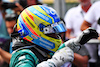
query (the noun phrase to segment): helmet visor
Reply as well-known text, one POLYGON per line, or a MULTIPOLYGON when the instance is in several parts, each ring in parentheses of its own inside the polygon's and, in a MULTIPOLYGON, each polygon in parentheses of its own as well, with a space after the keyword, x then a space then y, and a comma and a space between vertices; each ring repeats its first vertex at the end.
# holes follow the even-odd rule
POLYGON ((45 27, 43 30, 44 30, 44 34, 46 34, 57 33, 57 34, 62 32, 66 32, 66 29, 64 24, 63 21, 62 21, 55 23, 50 25, 50 26, 45 27))

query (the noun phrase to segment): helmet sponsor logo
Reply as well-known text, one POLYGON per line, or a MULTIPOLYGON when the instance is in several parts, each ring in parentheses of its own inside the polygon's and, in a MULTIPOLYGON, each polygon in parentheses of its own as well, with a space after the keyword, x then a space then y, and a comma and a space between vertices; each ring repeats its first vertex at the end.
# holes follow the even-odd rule
POLYGON ((26 14, 34 21, 33 16, 26 10, 25 9, 26 14))
POLYGON ((45 8, 46 7, 40 7, 44 9, 43 10, 47 13, 50 14, 49 9, 45 8))
POLYGON ((51 47, 44 44, 40 42, 41 45, 47 47, 45 48, 50 48, 51 50, 51 47))
POLYGON ((40 7, 43 8, 44 11, 48 14, 56 15, 54 14, 56 14, 55 10, 49 7, 51 9, 49 9, 45 7, 40 7))
POLYGON ((52 22, 52 19, 46 15, 45 15, 37 10, 33 7, 31 7, 27 9, 31 11, 29 12, 31 12, 40 18, 50 23, 52 22))
MULTIPOLYGON (((24 27, 26 24, 26 28, 28 28, 31 33, 39 37, 41 37, 31 28, 25 20, 21 14, 22 21, 25 23, 24 27)), ((32 23, 32 25, 33 25, 33 24, 32 23)))
POLYGON ((31 35, 32 38, 37 39, 38 39, 35 35, 31 35))
POLYGON ((54 47, 54 44, 53 43, 48 42, 44 40, 41 37, 40 40, 42 42, 46 44, 45 46, 49 46, 50 48, 54 47), (50 46, 51 46, 51 47, 50 46))
POLYGON ((51 10, 50 10, 50 13, 53 15, 57 14, 53 11, 51 10))
POLYGON ((53 8, 49 7, 50 8, 45 7, 41 7, 44 11, 52 17, 53 17, 54 21, 55 22, 59 22, 60 20, 59 15, 57 13, 53 8))
POLYGON ((47 21, 50 19, 48 17, 44 15, 39 12, 38 13, 35 9, 34 13, 38 16, 41 17, 47 21))
POLYGON ((34 29, 35 27, 30 20, 26 17, 26 20, 31 24, 34 29))

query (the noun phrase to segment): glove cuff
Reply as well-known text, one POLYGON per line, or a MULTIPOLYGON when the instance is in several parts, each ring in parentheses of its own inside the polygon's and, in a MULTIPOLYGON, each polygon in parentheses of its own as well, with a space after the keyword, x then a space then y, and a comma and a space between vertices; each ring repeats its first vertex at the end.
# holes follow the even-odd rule
POLYGON ((73 50, 73 52, 76 52, 80 50, 81 46, 73 42, 69 45, 67 45, 69 48, 73 50))

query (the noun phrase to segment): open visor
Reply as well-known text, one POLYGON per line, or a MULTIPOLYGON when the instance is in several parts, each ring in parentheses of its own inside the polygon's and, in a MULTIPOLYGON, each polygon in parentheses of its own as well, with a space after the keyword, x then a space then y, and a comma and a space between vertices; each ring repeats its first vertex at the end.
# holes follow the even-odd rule
POLYGON ((44 34, 57 33, 66 32, 66 29, 64 24, 63 21, 62 21, 55 23, 50 25, 50 26, 45 27, 43 30, 44 30, 44 34))

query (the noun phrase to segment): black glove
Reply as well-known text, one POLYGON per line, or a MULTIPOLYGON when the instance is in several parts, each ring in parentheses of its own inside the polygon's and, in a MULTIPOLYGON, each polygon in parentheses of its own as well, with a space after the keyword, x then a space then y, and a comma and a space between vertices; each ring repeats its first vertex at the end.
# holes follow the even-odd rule
POLYGON ((95 38, 96 40, 99 36, 96 30, 91 28, 91 27, 83 31, 81 35, 76 38, 76 41, 80 44, 82 45, 88 42, 89 40, 95 38))
POLYGON ((71 48, 74 52, 76 52, 82 47, 79 45, 82 45, 86 43, 91 39, 94 38, 98 38, 98 34, 95 29, 89 28, 85 30, 84 30, 78 37, 71 39, 67 41, 59 47, 59 49, 63 49, 62 48, 67 46, 71 48))

